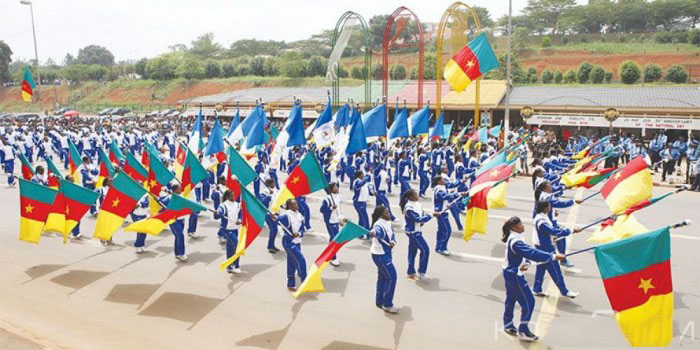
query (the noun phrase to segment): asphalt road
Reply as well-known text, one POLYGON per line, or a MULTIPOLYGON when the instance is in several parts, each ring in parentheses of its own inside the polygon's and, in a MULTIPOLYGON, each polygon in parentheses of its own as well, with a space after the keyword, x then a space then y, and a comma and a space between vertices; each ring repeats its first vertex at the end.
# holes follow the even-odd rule
MULTIPOLYGON (((225 259, 224 248, 218 244, 215 232, 220 224, 206 212, 200 219, 199 240, 187 239, 188 263, 177 263, 172 254, 173 236, 167 231, 147 239, 147 253, 136 255, 133 248, 134 233, 116 232, 114 247, 105 248, 91 238, 64 244, 59 236, 44 236, 38 246, 18 241, 18 189, 0 188, 0 212, 4 213, 0 228, 0 288, 0 347, 10 349, 198 349, 260 348, 265 349, 441 349, 474 348, 500 349, 628 346, 615 322, 591 251, 571 258, 576 267, 564 274, 569 288, 582 294, 576 299, 560 298, 547 277, 544 288, 550 292, 547 298, 537 298, 531 327, 542 339, 537 345, 517 341, 501 332, 505 289, 500 271, 504 247, 500 240, 500 225, 513 214, 525 219, 528 240, 531 232, 532 194, 529 177, 511 180, 508 190, 508 208, 489 211, 488 235, 478 235, 467 244, 455 228, 448 247, 455 255, 446 258, 431 251, 428 280, 415 282, 406 278, 407 239, 400 224, 396 226, 399 240, 393 256, 399 276, 395 302, 402 309, 398 315, 386 314, 373 305, 377 270, 371 260, 368 242, 352 241, 340 251, 341 267, 328 267, 324 273, 325 293, 307 294, 295 300, 286 289, 286 264, 284 250, 272 256, 266 250, 266 229, 241 260, 242 275, 232 275, 218 271, 218 263, 225 259)), ((672 257, 675 303, 673 347, 699 348, 700 340, 694 333, 700 302, 700 295, 695 252, 700 248, 700 236, 695 226, 673 230, 672 257)), ((700 194, 684 191, 639 212, 637 218, 651 230, 689 218, 700 224, 700 194)), ((328 238, 319 211, 321 192, 309 197, 315 232, 306 236, 301 247, 308 265, 324 250, 328 238)), ((561 223, 582 225, 608 215, 608 210, 600 196, 558 214, 561 223)), ((433 219, 422 228, 431 250, 435 242, 436 223, 433 219)), ((569 245, 571 250, 586 248, 587 231, 573 237, 569 245)), ((90 216, 82 221, 81 230, 90 237, 96 220, 90 216)), ((355 220, 357 215, 348 200, 342 206, 343 215, 355 220)), ((567 196, 586 196, 591 190, 572 191, 567 196)), ((654 195, 665 193, 668 188, 655 188, 654 195)), ((346 186, 341 193, 350 200, 346 186)), ((430 208, 431 202, 425 199, 423 207, 430 208)), ((395 194, 389 201, 399 204, 395 194)), ((528 272, 528 279, 532 284, 533 272, 528 272)))

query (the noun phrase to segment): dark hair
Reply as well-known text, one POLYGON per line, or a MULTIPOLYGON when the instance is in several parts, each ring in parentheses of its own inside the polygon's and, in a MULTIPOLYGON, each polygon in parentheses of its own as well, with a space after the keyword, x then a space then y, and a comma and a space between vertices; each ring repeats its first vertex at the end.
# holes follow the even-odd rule
POLYGON ((223 199, 225 200, 232 194, 234 193, 230 190, 226 190, 223 195, 223 199))
POLYGON ((550 203, 546 200, 538 200, 535 205, 535 210, 537 214, 541 213, 550 206, 550 203))
POLYGON ((502 231, 503 233, 501 241, 505 243, 507 241, 513 227, 518 224, 521 223, 521 219, 516 216, 512 217, 506 221, 502 227, 502 231))
POLYGON ((284 209, 289 209, 290 205, 289 205, 293 199, 294 200, 296 199, 294 198, 290 198, 286 200, 284 204, 284 209))
POLYGON ((266 179, 264 183, 269 186, 274 186, 274 179, 270 178, 269 178, 267 179, 266 179))
POLYGON ((375 207, 374 211, 373 211, 371 216, 372 220, 372 222, 370 226, 373 226, 383 214, 387 209, 387 208, 382 205, 378 205, 380 206, 375 207))
POLYGON ((537 177, 538 177, 537 174, 544 171, 540 168, 538 168, 534 170, 532 176, 532 183, 533 187, 535 186, 537 177))
POLYGON ((538 201, 542 192, 546 186, 550 182, 545 180, 546 181, 542 181, 536 188, 534 193, 534 197, 535 201, 538 201))
POLYGON ((331 194, 332 192, 332 188, 338 186, 338 183, 334 182, 329 182, 327 187, 324 189, 327 194, 331 194))
POLYGON ((404 209, 408 201, 409 196, 410 196, 413 194, 417 194, 417 192, 413 189, 408 189, 408 190, 401 194, 399 203, 401 210, 402 214, 404 211, 404 209))
POLYGON ((361 177, 362 177, 363 173, 362 170, 356 170, 354 174, 354 178, 357 179, 361 177))
POLYGON ((441 175, 437 175, 432 178, 432 182, 431 186, 434 187, 437 185, 438 180, 442 178, 442 176, 441 175))

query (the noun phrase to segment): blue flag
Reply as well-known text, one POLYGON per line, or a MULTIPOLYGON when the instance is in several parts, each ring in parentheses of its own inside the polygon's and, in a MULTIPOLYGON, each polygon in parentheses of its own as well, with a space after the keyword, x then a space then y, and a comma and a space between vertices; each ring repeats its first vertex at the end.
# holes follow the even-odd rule
POLYGON ((231 136, 240 123, 240 110, 241 109, 237 108, 236 114, 232 121, 229 129, 226 136, 227 139, 231 136))
POLYGON ((350 108, 348 104, 345 104, 337 110, 334 118, 335 122, 335 126, 339 128, 342 127, 347 126, 349 123, 349 114, 350 108))
POLYGON ((498 137, 501 131, 502 126, 500 124, 494 127, 489 130, 489 135, 493 136, 494 137, 498 137))
POLYGON ((495 155, 492 159, 487 161, 480 166, 477 170, 474 176, 478 176, 487 171, 493 168, 505 163, 507 158, 506 152, 500 152, 499 154, 495 155))
POLYGON ((240 123, 241 133, 242 131, 242 136, 247 137, 251 129, 260 117, 264 112, 260 104, 240 123))
POLYGON ((223 128, 220 123, 218 119, 216 119, 213 127, 209 135, 208 141, 206 146, 204 150, 204 154, 208 156, 221 152, 225 152, 225 147, 223 139, 223 128))
POLYGON ((428 106, 426 106, 421 109, 417 111, 409 117, 410 128, 410 132, 411 136, 414 136, 422 134, 427 134, 429 131, 429 127, 430 111, 428 106))
POLYGON ((448 124, 444 125, 444 130, 443 139, 449 139, 449 137, 451 133, 453 125, 451 122, 450 124, 448 124))
POLYGON ((441 112, 440 116, 439 117, 434 125, 432 130, 430 134, 430 140, 443 138, 444 134, 444 112, 441 112))
POLYGON ((256 146, 265 144, 266 140, 266 136, 264 130, 265 122, 264 113, 262 118, 258 117, 256 122, 251 128, 246 138, 246 148, 251 149, 256 146))
POLYGON ((366 137, 381 136, 387 136, 386 104, 382 104, 365 113, 362 117, 362 124, 364 125, 366 137))
POLYGON ((354 118, 353 123, 349 132, 349 142, 346 148, 345 153, 346 155, 350 155, 358 152, 368 148, 368 145, 366 140, 365 129, 362 122, 362 118, 354 118))
POLYGON ((289 136, 287 143, 288 147, 305 144, 306 140, 304 132, 304 127, 302 117, 302 109, 299 104, 295 104, 290 114, 289 118, 289 123, 286 130, 289 136))
POLYGON ((389 131, 389 139, 407 137, 409 136, 409 132, 407 118, 407 111, 405 106, 395 117, 393 122, 389 131))

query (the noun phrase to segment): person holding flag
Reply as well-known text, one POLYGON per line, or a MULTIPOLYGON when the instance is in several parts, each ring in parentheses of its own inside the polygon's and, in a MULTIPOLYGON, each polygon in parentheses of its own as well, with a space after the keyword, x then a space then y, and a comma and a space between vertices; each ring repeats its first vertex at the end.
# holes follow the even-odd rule
MULTIPOLYGON (((320 211, 322 213, 324 222, 326 226, 329 236, 329 242, 333 241, 336 236, 339 232, 340 224, 340 204, 342 200, 339 194, 339 188, 338 184, 334 182, 330 182, 328 186, 327 195, 322 201, 320 211)), ((340 264, 336 256, 333 256, 330 262, 331 266, 339 266, 340 264)))
MULTIPOLYGON (((553 193, 551 184, 547 180, 540 182, 535 191, 535 203, 541 200, 549 202, 551 207, 561 209, 568 208, 574 205, 574 203, 581 204, 582 200, 564 200, 560 198, 563 190, 553 193)), ((563 254, 566 253, 566 239, 561 239, 556 242, 556 247, 559 252, 563 254)), ((568 268, 574 267, 574 265, 566 259, 561 261, 561 265, 568 268)), ((549 210, 548 217, 551 222, 556 223, 556 219, 554 217, 554 210, 549 210)), ((535 208, 533 208, 533 219, 536 215, 535 208)))
POLYGON ((2 146, 0 148, 0 161, 1 162, 6 174, 8 174, 8 181, 7 179, 8 186, 13 187, 15 184, 14 168, 15 160, 15 151, 14 147, 6 142, 2 142, 2 146))
POLYGON ((447 248, 447 244, 449 240, 452 230, 449 220, 449 210, 451 205, 456 205, 452 202, 456 200, 461 196, 466 196, 467 192, 457 193, 449 193, 447 190, 445 177, 439 174, 433 178, 434 195, 433 200, 434 208, 435 212, 440 213, 437 217, 438 227, 435 251, 441 255, 448 256, 451 254, 447 248))
MULTIPOLYGON (((223 202, 217 211, 216 217, 221 220, 221 232, 226 240, 226 253, 227 259, 232 257, 235 254, 238 243, 239 227, 241 223, 241 205, 237 200, 234 192, 227 189, 223 196, 223 202)), ((241 274, 240 263, 240 257, 233 262, 233 264, 227 267, 227 272, 230 273, 241 274)))
MULTIPOLYGON (((132 222, 136 222, 142 220, 146 218, 148 214, 149 202, 150 199, 148 194, 144 194, 138 203, 137 207, 132 211, 130 215, 132 222)), ((134 244, 136 254, 140 254, 145 251, 144 247, 146 238, 146 233, 141 232, 137 232, 136 237, 134 244)))
POLYGON ((388 313, 395 314, 399 312, 399 308, 395 307, 393 301, 397 280, 397 273, 392 260, 392 250, 396 243, 396 237, 391 222, 391 215, 385 206, 377 206, 372 214, 372 228, 369 233, 372 238, 372 243, 370 249, 373 261, 377 267, 378 271, 378 277, 375 301, 375 305, 388 313))
POLYGON ((298 275, 302 284, 307 275, 305 259, 301 251, 301 244, 304 233, 302 227, 304 219, 302 214, 299 211, 297 201, 293 198, 286 200, 284 213, 274 218, 283 228, 282 244, 287 254, 287 289, 293 292, 297 290, 296 285, 296 280, 295 275, 298 275))
MULTIPOLYGON (((258 198, 263 205, 269 209, 271 203, 273 198, 277 195, 275 189, 275 183, 273 179, 269 178, 265 180, 264 185, 260 190, 258 198)), ((273 220, 271 214, 268 213, 266 216, 265 221, 268 226, 269 230, 268 244, 267 247, 269 253, 276 254, 279 250, 275 245, 275 241, 278 231, 277 224, 273 220)))
MULTIPOLYGON (((179 217, 170 224, 169 225, 171 231, 175 239, 174 244, 174 251, 175 257, 178 261, 185 262, 187 261, 187 256, 185 255, 184 226, 184 217, 179 217)), ((159 200, 163 207, 167 207, 170 201, 173 194, 181 195, 181 190, 179 184, 172 184, 172 194, 167 194, 159 200)))
POLYGON ((420 202, 418 194, 414 189, 410 189, 401 196, 400 202, 400 206, 405 218, 405 223, 404 230, 409 238, 408 257, 408 267, 407 274, 409 279, 427 279, 427 268, 429 256, 429 248, 427 243, 424 238, 420 229, 422 225, 428 222, 434 215, 436 217, 441 213, 433 212, 431 216, 424 211, 420 202), (418 252, 420 252, 418 275, 416 277, 415 258, 418 252))

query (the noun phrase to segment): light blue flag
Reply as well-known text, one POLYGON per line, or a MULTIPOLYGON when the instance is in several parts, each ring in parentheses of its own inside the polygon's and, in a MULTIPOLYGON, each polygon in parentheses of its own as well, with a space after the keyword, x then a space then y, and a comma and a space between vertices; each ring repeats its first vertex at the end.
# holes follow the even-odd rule
POLYGON ((432 140, 436 139, 440 139, 444 137, 444 112, 441 112, 441 113, 431 131, 429 139, 432 140))
POLYGON ((390 129, 388 137, 391 139, 396 138, 404 138, 409 136, 409 133, 407 117, 407 111, 405 106, 395 117, 390 129))
POLYGON ((209 135, 208 141, 206 146, 204 149, 204 154, 208 156, 221 152, 225 152, 225 147, 223 139, 223 128, 220 123, 218 119, 216 119, 213 127, 209 135))
POLYGON ((345 155, 350 155, 358 152, 368 148, 368 145, 366 140, 365 129, 362 122, 362 118, 355 118, 349 132, 349 141, 345 151, 345 155))
POLYGON ((246 138, 246 148, 251 149, 256 146, 265 144, 266 140, 265 130, 264 132, 265 120, 267 118, 262 118, 258 117, 256 122, 251 128, 246 138))
POLYGON ((449 123, 451 124, 445 124, 444 126, 444 130, 443 139, 449 139, 449 137, 451 133, 453 125, 453 123, 449 123))
POLYGON ((489 135, 493 136, 494 137, 498 137, 501 131, 502 127, 500 124, 494 127, 489 130, 489 135))
POLYGON ((414 136, 422 134, 428 134, 429 130, 430 113, 429 106, 426 106, 417 111, 409 117, 410 131, 411 136, 414 136))
POLYGON ((231 136, 240 123, 240 110, 241 109, 237 108, 236 114, 232 121, 232 122, 226 136, 227 139, 231 136))
POLYGON ((490 160, 481 165, 481 167, 476 171, 475 175, 478 176, 483 173, 506 162, 506 152, 500 152, 500 153, 496 155, 490 160))
POLYGON ((364 125, 366 137, 383 136, 387 136, 386 104, 382 104, 365 113, 362 117, 362 124, 364 125))
POLYGON ((339 128, 342 127, 347 126, 349 123, 349 116, 350 108, 348 104, 345 104, 338 109, 334 117, 334 122, 335 126, 339 128))
POLYGON ((300 104, 295 104, 289 116, 290 120, 286 130, 289 136, 287 143, 288 147, 305 144, 306 140, 304 132, 304 127, 302 117, 302 108, 300 104))

